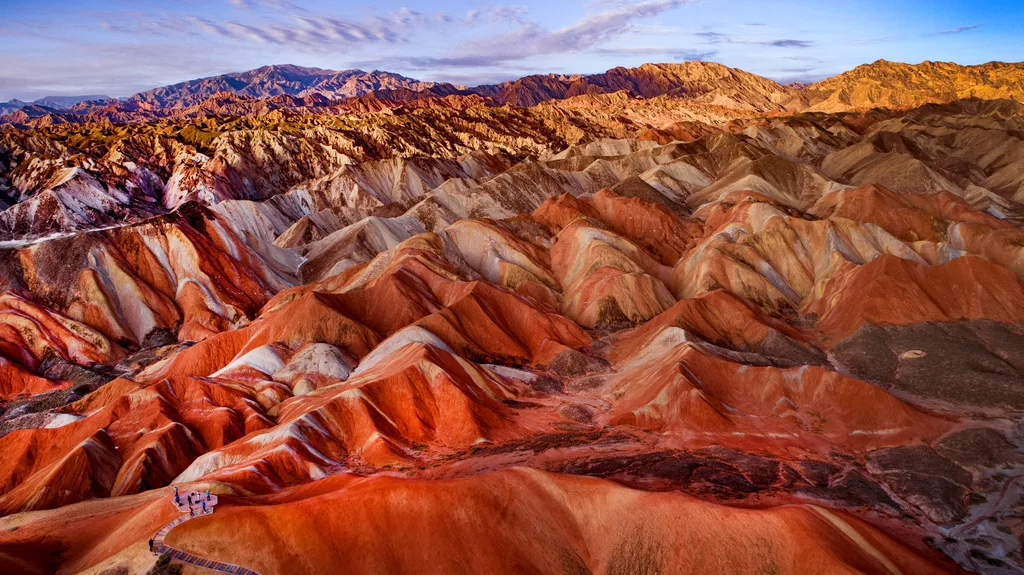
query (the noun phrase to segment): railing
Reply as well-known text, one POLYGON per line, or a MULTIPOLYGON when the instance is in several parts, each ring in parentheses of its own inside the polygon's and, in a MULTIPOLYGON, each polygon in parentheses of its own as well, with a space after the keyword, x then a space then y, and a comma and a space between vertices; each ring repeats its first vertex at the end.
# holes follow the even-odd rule
POLYGON ((241 575, 262 575, 258 572, 243 566, 218 561, 198 556, 170 546, 165 543, 165 538, 172 529, 184 522, 214 513, 217 502, 217 496, 211 494, 208 500, 198 492, 191 492, 183 498, 179 495, 179 502, 175 503, 173 498, 171 502, 179 512, 199 511, 195 514, 181 515, 165 525, 156 533, 152 541, 152 552, 159 555, 165 554, 172 558, 186 563, 220 572, 241 575), (195 497, 197 502, 190 505, 186 502, 195 497), (205 511, 201 508, 204 501, 207 503, 205 511))

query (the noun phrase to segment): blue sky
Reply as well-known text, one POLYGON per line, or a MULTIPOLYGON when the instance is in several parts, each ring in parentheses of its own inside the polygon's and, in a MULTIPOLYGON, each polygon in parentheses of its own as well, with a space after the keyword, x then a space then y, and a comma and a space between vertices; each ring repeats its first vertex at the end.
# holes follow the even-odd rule
POLYGON ((163 3, 122 0, 0 1, 0 101, 12 98, 30 99, 51 94, 104 94, 119 96, 188 79, 282 63, 337 69, 355 68, 388 70, 421 79, 470 84, 489 83, 533 73, 595 73, 612 67, 695 59, 712 60, 784 81, 819 79, 880 58, 915 63, 925 60, 954 61, 963 64, 1024 60, 1024 3, 1019 0, 974 1, 926 0, 815 0, 513 0, 506 4, 381 0, 374 2, 328 2, 320 0, 181 0, 163 3))

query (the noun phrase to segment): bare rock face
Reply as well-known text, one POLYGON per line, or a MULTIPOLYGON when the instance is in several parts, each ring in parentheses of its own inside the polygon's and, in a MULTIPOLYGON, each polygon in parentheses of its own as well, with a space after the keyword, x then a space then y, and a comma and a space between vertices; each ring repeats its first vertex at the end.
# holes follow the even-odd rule
POLYGON ((385 76, 273 67, 237 77, 244 93, 207 95, 223 77, 155 91, 130 101, 45 113, 68 123, 5 130, 0 136, 0 233, 0 566, 35 572, 136 571, 150 563, 142 544, 175 517, 170 488, 218 492, 217 512, 176 526, 163 542, 197 556, 269 572, 540 572, 1003 573, 1021 569, 1019 482, 1024 441, 1024 243, 1020 163, 1024 108, 1014 101, 958 101, 897 109, 947 94, 917 81, 924 72, 1013 92, 1000 65, 975 72, 933 64, 910 73, 880 63, 845 77, 856 86, 880 77, 917 87, 905 95, 857 87, 843 107, 876 101, 894 104, 888 111, 786 115, 786 110, 837 104, 828 86, 786 87, 717 64, 691 63, 614 70, 588 77, 537 76, 472 91, 385 76))
POLYGON ((1024 337, 1019 331, 988 321, 962 321, 955 323, 922 322, 907 326, 865 327, 833 348, 833 357, 861 378, 888 386, 894 393, 915 398, 917 402, 933 404, 937 409, 998 412, 1004 410, 1015 411, 1021 409, 1024 398, 1024 376, 1021 372, 1022 360, 1020 352, 1024 337))
POLYGON ((873 63, 859 66, 850 71, 808 86, 804 91, 814 104, 812 110, 837 111, 853 108, 885 107, 892 108, 910 108, 933 102, 946 102, 970 97, 991 100, 1003 98, 1020 100, 1021 96, 1019 80, 1024 72, 1024 67, 1019 63, 993 62, 975 66, 963 66, 946 62, 925 62, 915 65, 879 60, 873 63))
POLYGON ((985 468, 997 468, 1010 465, 1020 460, 1012 443, 998 431, 990 428, 969 428, 949 435, 936 444, 936 449, 946 458, 964 467, 985 468))
POLYGON ((588 374, 606 369, 606 362, 573 349, 568 349, 558 354, 550 363, 545 366, 547 370, 557 375, 564 377, 583 376, 588 374))
POLYGON ((941 456, 931 448, 924 446, 913 446, 879 450, 868 455, 868 469, 883 480, 898 495, 919 508, 932 521, 939 523, 951 523, 965 516, 967 512, 964 500, 969 495, 972 478, 970 472, 941 456))

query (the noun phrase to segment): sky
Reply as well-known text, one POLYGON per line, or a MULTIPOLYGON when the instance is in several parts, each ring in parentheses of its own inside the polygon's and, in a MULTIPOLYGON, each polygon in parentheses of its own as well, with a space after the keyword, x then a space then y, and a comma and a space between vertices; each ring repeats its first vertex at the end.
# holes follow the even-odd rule
POLYGON ((188 0, 140 2, 136 0, 0 0, 0 101, 16 98, 29 100, 48 95, 100 94, 118 97, 185 80, 277 64, 293 64, 339 70, 352 68, 386 70, 418 79, 472 85, 497 82, 535 73, 598 73, 613 67, 697 59, 715 61, 782 81, 814 81, 878 59, 915 63, 927 60, 975 64, 991 61, 1024 61, 1024 3, 1020 0, 813 0, 524 0, 491 4, 463 1, 378 0, 373 2, 329 2, 321 0, 188 0))

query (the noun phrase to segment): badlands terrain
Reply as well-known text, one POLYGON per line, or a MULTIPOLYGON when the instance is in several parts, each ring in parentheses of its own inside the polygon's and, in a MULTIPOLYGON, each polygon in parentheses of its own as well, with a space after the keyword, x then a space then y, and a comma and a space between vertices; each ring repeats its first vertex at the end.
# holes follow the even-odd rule
MULTIPOLYGON (((61 108, 21 102, 0 121, 0 573, 147 573, 158 559, 147 543, 180 513, 171 503, 174 488, 218 494, 216 512, 175 525, 162 540, 170 549, 264 573, 1016 573, 1024 561, 1024 65, 897 64, 880 61, 809 86, 787 85, 709 62, 651 65, 590 76, 536 76, 475 88, 420 82, 392 74, 275 67, 155 89, 124 100, 89 100, 61 108)), ((210 572, 177 558, 185 573, 210 572)))

